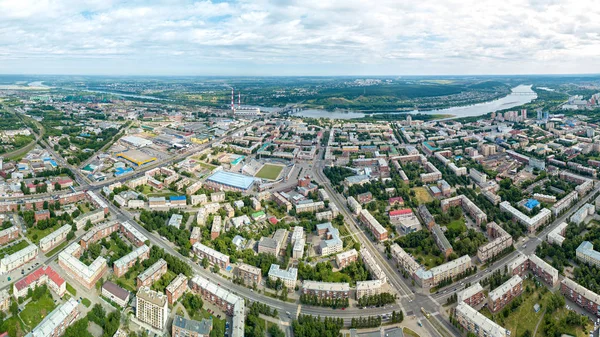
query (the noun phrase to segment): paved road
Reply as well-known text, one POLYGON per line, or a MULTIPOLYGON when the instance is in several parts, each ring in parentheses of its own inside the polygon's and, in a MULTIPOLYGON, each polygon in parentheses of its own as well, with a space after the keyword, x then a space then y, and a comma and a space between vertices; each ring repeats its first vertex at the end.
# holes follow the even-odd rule
POLYGON ((328 179, 323 173, 323 161, 319 160, 314 162, 313 171, 315 180, 325 187, 330 197, 330 202, 334 202, 340 211, 344 216, 346 225, 349 232, 353 234, 360 244, 368 250, 385 272, 389 282, 392 286, 400 295, 401 308, 404 308, 405 313, 411 312, 423 322, 425 328, 434 336, 447 335, 457 335, 452 326, 445 320, 440 320, 437 315, 432 315, 431 319, 437 321, 437 326, 444 326, 446 331, 438 331, 438 328, 433 326, 424 316, 420 310, 422 307, 427 311, 433 313, 438 312, 440 305, 430 296, 421 294, 405 282, 411 282, 403 278, 398 271, 394 268, 383 254, 382 250, 383 246, 378 243, 378 247, 366 236, 353 214, 350 211, 343 196, 333 189, 328 179))

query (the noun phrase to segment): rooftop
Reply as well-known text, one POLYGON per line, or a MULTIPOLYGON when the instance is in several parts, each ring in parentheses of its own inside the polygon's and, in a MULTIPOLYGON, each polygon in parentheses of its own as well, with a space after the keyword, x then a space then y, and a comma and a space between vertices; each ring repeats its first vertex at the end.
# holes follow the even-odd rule
POLYGON ((209 181, 224 185, 242 189, 245 190, 249 189, 256 180, 252 177, 232 172, 218 171, 213 174, 206 179, 209 181))

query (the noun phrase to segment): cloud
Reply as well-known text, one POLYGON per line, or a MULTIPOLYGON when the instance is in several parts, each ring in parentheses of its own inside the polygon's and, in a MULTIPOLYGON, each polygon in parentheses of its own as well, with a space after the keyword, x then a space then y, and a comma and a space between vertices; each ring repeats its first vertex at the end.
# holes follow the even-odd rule
POLYGON ((594 19, 600 15, 600 9, 594 1, 540 0, 433 0, 412 2, 391 0, 306 0, 170 1, 54 0, 0 0, 0 72, 43 73, 57 69, 72 73, 88 73, 109 72, 115 74, 266 75, 289 74, 304 75, 353 74, 427 74, 565 72, 598 72, 600 52, 600 22, 594 19))

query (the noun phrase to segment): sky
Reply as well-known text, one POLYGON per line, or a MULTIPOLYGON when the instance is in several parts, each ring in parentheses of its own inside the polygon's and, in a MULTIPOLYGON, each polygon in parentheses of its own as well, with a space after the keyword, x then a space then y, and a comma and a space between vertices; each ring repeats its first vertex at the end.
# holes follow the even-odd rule
POLYGON ((596 0, 428 0, 418 1, 396 0, 309 0, 171 1, 57 0, 0 0, 0 74, 169 75, 249 76, 296 75, 427 75, 600 73, 600 8, 596 0))

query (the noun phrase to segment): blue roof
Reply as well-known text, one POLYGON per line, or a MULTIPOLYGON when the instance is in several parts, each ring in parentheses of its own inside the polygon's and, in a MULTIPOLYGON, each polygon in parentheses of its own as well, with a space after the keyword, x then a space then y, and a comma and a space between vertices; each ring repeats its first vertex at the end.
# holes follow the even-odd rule
POLYGON ((206 179, 209 181, 224 185, 246 190, 251 187, 255 180, 253 177, 252 177, 237 173, 222 171, 218 171, 213 174, 206 179))
POLYGON ((536 207, 540 204, 539 201, 538 201, 534 199, 527 199, 529 200, 525 203, 525 207, 529 209, 532 209, 536 207))
POLYGON ((125 174, 133 171, 133 169, 131 168, 125 168, 119 167, 115 169, 115 175, 117 176, 125 174))
POLYGON ((182 196, 170 196, 170 201, 177 201, 186 200, 186 196, 184 195, 180 195, 182 196))

